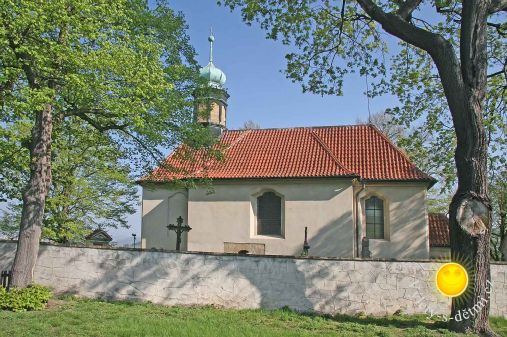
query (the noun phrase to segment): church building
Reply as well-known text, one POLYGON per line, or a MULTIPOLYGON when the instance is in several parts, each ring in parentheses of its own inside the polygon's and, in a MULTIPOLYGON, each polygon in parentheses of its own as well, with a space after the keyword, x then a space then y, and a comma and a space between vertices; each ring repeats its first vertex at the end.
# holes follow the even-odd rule
POLYGON ((142 215, 142 248, 175 250, 177 241, 176 232, 166 227, 180 222, 186 229, 181 236, 181 250, 224 253, 284 255, 301 255, 304 250, 305 227, 307 231, 308 256, 352 258, 357 257, 386 258, 412 258, 425 259, 430 257, 430 233, 426 208, 427 190, 435 183, 434 179, 416 167, 402 151, 372 125, 355 125, 237 130, 227 130, 227 102, 229 95, 225 87, 226 75, 213 64, 212 49, 214 38, 210 36, 211 51, 209 64, 201 69, 200 74, 208 83, 204 94, 196 91, 196 120, 213 130, 219 139, 219 146, 224 158, 218 159, 201 152, 188 156, 185 146, 180 146, 166 158, 166 162, 140 181, 143 188, 142 215), (183 188, 178 182, 186 179, 202 179, 210 181, 211 185, 204 183, 192 188, 183 188))

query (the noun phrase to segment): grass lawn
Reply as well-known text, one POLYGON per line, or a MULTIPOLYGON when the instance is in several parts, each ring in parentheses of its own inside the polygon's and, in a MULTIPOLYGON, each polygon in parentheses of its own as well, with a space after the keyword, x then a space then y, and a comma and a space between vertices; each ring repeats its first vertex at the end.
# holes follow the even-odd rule
MULTIPOLYGON (((204 307, 193 308, 171 307, 125 302, 106 302, 87 300, 64 300, 44 311, 15 313, 0 310, 0 335, 8 337, 63 337, 86 336, 137 337, 166 336, 177 337, 181 336, 214 337, 271 336, 281 337, 288 336, 356 336, 360 337, 375 336, 412 336, 416 337, 433 336, 465 336, 448 332, 441 323, 426 320, 423 316, 393 316, 380 318, 343 316, 329 317, 303 315, 287 310, 268 311, 264 310, 227 310, 204 307)), ((507 337, 507 319, 492 319, 493 329, 507 337)))

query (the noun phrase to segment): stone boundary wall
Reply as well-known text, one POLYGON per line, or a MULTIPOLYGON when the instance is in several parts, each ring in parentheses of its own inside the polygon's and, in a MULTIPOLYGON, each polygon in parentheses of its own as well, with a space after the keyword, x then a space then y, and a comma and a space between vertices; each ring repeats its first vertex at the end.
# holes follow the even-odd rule
MULTIPOLYGON (((361 312, 378 315, 391 314, 398 310, 408 313, 450 314, 450 301, 435 290, 434 275, 440 264, 433 261, 386 261, 323 259, 263 256, 243 256, 219 254, 164 252, 41 245, 34 275, 35 282, 50 287, 57 293, 68 293, 91 298, 124 299, 147 301, 168 305, 215 305, 231 308, 279 308, 285 306, 301 311, 333 314, 338 312, 351 314, 361 312)), ((507 317, 507 264, 491 264, 493 287, 491 297, 491 315, 507 317)), ((9 269, 14 258, 16 242, 0 242, 0 270, 9 269)))

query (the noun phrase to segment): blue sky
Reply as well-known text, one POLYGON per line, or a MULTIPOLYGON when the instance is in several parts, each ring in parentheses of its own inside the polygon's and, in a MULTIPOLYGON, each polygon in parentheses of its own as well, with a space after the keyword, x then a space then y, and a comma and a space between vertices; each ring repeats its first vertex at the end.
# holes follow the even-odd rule
MULTIPOLYGON (((368 116, 367 101, 364 93, 366 89, 365 79, 358 76, 346 78, 343 97, 323 97, 311 94, 303 94, 300 85, 289 81, 282 72, 285 68, 285 55, 290 49, 279 42, 265 39, 265 32, 255 25, 247 26, 241 19, 239 12, 231 13, 227 8, 217 6, 214 0, 200 1, 190 0, 171 0, 171 7, 183 12, 189 26, 188 32, 192 43, 198 53, 198 62, 203 65, 207 65, 209 45, 207 39, 211 25, 215 34, 214 63, 225 72, 227 79, 226 85, 230 94, 228 120, 228 128, 233 129, 240 127, 246 120, 253 120, 265 128, 278 127, 311 126, 353 124, 359 118, 366 120, 368 116)), ((374 113, 392 105, 392 98, 377 98, 370 101, 371 112, 374 113)))

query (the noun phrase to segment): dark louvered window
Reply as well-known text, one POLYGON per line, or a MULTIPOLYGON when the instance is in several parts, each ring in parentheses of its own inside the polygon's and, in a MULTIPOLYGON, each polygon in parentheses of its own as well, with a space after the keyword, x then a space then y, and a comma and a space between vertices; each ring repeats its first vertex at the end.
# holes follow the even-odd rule
POLYGON ((366 237, 370 239, 384 239, 384 204, 383 200, 377 197, 373 196, 365 200, 366 220, 366 237))
POLYGON ((281 198, 272 192, 267 192, 257 198, 257 235, 282 235, 281 210, 281 198))

